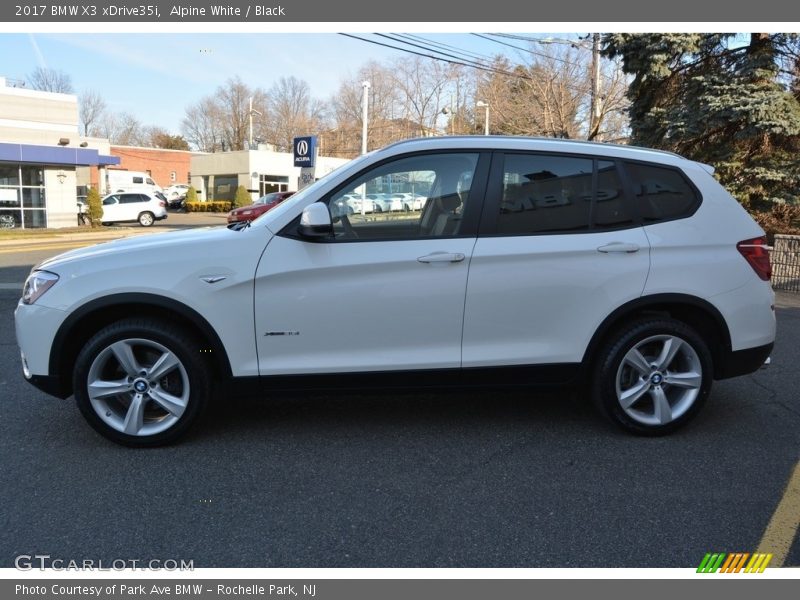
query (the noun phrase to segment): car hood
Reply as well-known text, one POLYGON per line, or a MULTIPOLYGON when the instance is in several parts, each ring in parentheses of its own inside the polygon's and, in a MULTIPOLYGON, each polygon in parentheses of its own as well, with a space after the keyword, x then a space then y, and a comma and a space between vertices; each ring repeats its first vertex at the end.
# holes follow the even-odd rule
POLYGON ((213 248, 216 243, 223 243, 243 233, 229 230, 225 227, 207 227, 181 231, 147 234, 141 234, 72 250, 45 260, 34 268, 39 269, 56 271, 61 267, 80 260, 108 257, 110 258, 134 253, 159 254, 167 261, 172 253, 184 250, 188 252, 196 251, 198 256, 207 254, 209 248, 213 248))

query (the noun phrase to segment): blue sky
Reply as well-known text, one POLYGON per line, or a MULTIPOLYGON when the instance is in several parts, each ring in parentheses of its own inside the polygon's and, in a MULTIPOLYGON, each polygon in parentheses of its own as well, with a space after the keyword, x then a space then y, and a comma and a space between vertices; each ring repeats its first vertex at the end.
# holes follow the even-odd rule
MULTIPOLYGON (((93 89, 101 93, 112 112, 130 112, 145 125, 159 125, 177 134, 186 107, 201 97, 209 94, 231 76, 238 75, 251 86, 267 89, 279 78, 293 75, 308 82, 315 97, 327 100, 336 90, 341 80, 350 75, 369 59, 382 60, 406 54, 331 33, 297 34, 185 34, 175 33, 141 34, 125 33, 103 34, 15 34, 1 33, 0 41, 0 75, 10 79, 21 79, 40 65, 70 74, 76 92, 93 89)), ((476 53, 489 55, 508 51, 512 56, 518 52, 465 33, 450 34, 423 34, 428 38, 476 53)))

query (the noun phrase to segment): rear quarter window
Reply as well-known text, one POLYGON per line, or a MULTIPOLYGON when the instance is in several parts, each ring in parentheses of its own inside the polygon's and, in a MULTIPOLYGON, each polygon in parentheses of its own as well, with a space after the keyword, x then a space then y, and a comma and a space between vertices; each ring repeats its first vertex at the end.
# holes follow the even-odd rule
POLYGON ((689 182, 686 176, 678 169, 640 163, 625 162, 625 169, 630 180, 634 197, 644 224, 681 218, 689 216, 697 209, 701 201, 699 194, 689 182))

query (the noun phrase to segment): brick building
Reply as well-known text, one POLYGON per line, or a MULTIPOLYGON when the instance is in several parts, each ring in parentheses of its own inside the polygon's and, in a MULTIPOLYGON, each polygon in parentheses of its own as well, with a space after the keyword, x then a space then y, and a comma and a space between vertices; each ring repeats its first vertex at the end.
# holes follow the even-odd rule
POLYGON ((188 184, 190 177, 190 158, 197 153, 188 151, 111 145, 111 154, 120 159, 120 164, 117 168, 122 170, 147 172, 156 183, 163 188, 179 183, 188 184))

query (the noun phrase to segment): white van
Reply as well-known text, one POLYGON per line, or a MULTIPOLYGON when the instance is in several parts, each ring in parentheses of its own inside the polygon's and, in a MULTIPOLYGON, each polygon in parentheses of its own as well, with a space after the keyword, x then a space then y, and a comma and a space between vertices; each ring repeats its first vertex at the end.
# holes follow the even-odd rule
POLYGON ((107 193, 127 192, 137 191, 153 193, 158 192, 163 193, 162 188, 154 182, 148 173, 135 171, 107 169, 106 174, 107 193))

